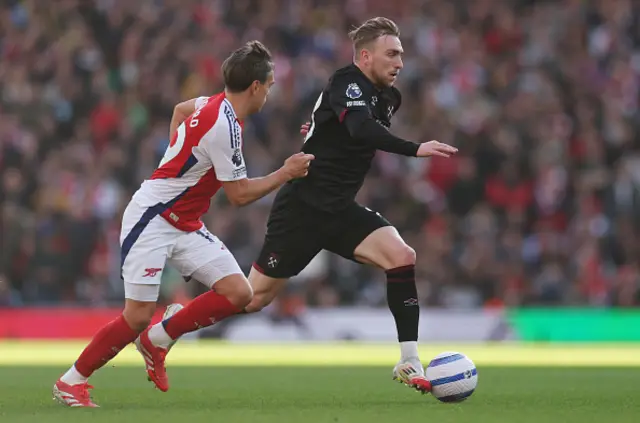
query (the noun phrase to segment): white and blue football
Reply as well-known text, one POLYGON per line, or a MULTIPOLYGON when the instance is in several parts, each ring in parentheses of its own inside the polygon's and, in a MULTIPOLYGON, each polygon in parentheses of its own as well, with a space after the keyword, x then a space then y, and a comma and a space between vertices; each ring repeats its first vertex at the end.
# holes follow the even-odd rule
POLYGON ((478 373, 475 365, 468 357, 461 353, 455 352, 445 352, 435 357, 425 369, 425 375, 432 385, 432 395, 442 402, 460 402, 466 400, 475 391, 478 381, 478 373))

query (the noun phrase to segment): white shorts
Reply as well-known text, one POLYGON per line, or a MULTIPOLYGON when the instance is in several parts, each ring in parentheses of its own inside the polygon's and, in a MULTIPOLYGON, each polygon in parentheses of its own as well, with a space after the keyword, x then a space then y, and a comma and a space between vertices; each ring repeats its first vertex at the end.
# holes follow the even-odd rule
POLYGON ((230 275, 243 273, 233 255, 216 236, 212 235, 204 226, 199 230, 192 232, 184 232, 174 227, 159 215, 160 209, 140 207, 135 201, 131 201, 124 212, 120 237, 121 251, 121 271, 125 286, 125 298, 141 301, 157 301, 163 270, 167 262, 177 269, 183 276, 193 278, 210 288, 219 280, 230 275))

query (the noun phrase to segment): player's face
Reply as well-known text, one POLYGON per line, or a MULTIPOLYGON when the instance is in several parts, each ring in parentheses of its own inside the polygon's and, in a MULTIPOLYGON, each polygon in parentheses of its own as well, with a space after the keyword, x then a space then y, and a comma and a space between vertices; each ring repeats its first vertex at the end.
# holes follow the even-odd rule
POLYGON ((377 85, 388 87, 394 84, 399 73, 403 66, 402 57, 403 51, 401 43, 398 37, 390 35, 386 35, 378 38, 372 46, 371 57, 371 67, 373 76, 377 85))
POLYGON ((255 82, 254 97, 255 112, 259 112, 263 107, 267 100, 270 91, 275 82, 274 79, 274 73, 270 72, 264 84, 257 81, 255 82))

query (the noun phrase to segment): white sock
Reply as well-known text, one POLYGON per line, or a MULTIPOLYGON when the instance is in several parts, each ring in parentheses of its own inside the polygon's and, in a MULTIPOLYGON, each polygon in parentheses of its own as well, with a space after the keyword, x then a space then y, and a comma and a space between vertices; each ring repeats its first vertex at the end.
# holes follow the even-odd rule
POLYGON ((168 335, 163 326, 161 322, 152 326, 149 330, 148 336, 153 345, 163 348, 167 349, 174 340, 168 335))
POLYGON ((418 345, 417 341, 405 341, 400 343, 401 355, 401 359, 406 359, 411 358, 418 357, 418 345))
POLYGON ((61 381, 69 385, 75 385, 85 383, 88 381, 88 378, 79 373, 74 364, 60 379, 61 381))

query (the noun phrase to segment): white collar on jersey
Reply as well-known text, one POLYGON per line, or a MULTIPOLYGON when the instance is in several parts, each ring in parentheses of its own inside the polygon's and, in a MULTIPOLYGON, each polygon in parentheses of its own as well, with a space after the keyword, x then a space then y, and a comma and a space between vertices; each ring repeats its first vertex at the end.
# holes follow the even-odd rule
POLYGON ((225 97, 223 100, 228 106, 230 109, 233 115, 233 117, 236 121, 240 121, 239 120, 232 105, 229 100, 225 97))

